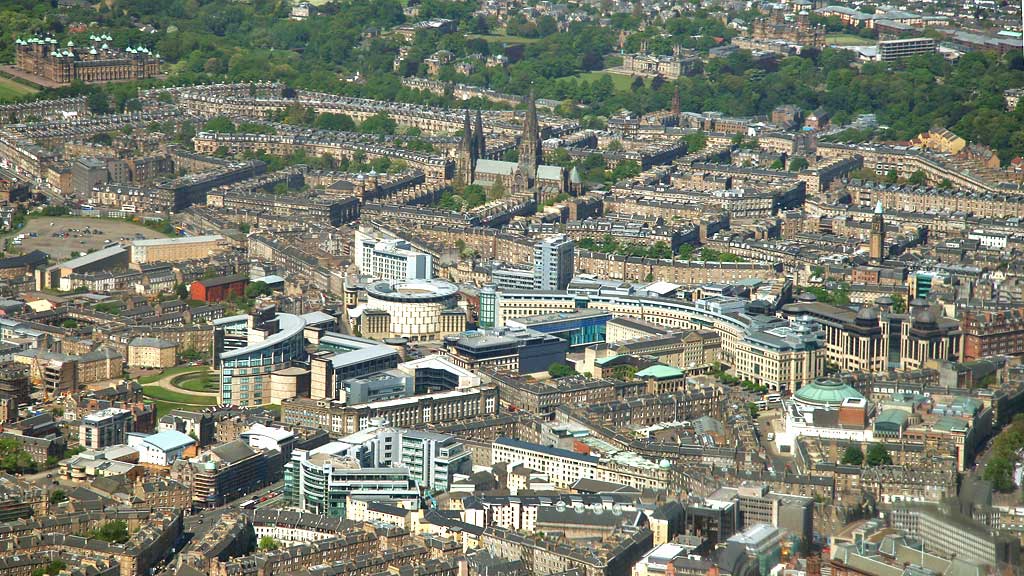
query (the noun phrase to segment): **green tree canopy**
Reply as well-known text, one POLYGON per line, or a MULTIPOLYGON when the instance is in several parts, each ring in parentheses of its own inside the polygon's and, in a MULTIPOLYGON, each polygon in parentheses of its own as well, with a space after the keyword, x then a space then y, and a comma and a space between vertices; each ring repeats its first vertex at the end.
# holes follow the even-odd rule
POLYGON ((872 443, 868 449, 866 459, 868 466, 891 465, 892 463, 892 459, 886 447, 880 443, 872 443))
POLYGON ((860 447, 856 445, 851 445, 846 448, 841 459, 841 463, 845 465, 860 466, 864 463, 864 454, 860 447))

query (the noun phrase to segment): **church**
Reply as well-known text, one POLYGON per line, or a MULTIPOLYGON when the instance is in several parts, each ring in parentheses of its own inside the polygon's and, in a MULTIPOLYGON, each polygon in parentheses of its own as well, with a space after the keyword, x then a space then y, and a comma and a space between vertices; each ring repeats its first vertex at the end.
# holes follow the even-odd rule
POLYGON ((486 147, 481 114, 477 112, 475 126, 471 127, 469 111, 465 115, 463 135, 457 150, 456 173, 460 182, 479 185, 489 189, 499 183, 512 196, 531 192, 538 204, 567 190, 568 186, 566 170, 562 167, 543 164, 542 142, 534 97, 531 93, 519 143, 518 162, 485 159, 486 147))

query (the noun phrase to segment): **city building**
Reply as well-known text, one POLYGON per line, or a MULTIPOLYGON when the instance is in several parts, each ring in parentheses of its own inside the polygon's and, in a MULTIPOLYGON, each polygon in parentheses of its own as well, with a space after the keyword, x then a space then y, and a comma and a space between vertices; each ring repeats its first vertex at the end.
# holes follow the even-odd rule
POLYGON ((107 408, 84 416, 79 427, 79 444, 84 447, 96 450, 119 444, 126 444, 133 423, 132 414, 129 410, 117 408, 107 408))
POLYGON ((243 406, 256 406, 270 402, 272 373, 292 367, 295 362, 307 359, 305 347, 304 330, 306 323, 303 317, 290 314, 278 313, 274 306, 256 309, 252 314, 221 318, 214 321, 214 367, 219 369, 219 390, 221 403, 243 406))
POLYGON ((134 240, 131 244, 131 259, 132 263, 176 262, 208 258, 226 249, 226 239, 220 235, 205 235, 168 238, 134 240))
POLYGON ((892 510, 889 517, 892 526, 900 529, 921 541, 925 551, 947 558, 953 557, 983 565, 995 570, 1005 565, 1018 566, 1020 562, 1021 543, 1016 537, 997 533, 978 523, 938 504, 898 503, 892 510))
POLYGON ((182 457, 188 448, 197 444, 197 440, 188 435, 175 430, 167 430, 152 434, 128 433, 127 438, 128 446, 138 451, 139 455, 138 463, 164 467, 169 466, 182 457))
POLYGON ((499 409, 497 388, 492 386, 450 390, 357 405, 346 405, 340 402, 323 399, 293 398, 282 402, 282 422, 287 425, 296 425, 327 430, 333 434, 350 434, 367 428, 373 419, 380 419, 395 427, 409 428, 453 422, 496 415, 499 409))
POLYGON ((432 260, 429 254, 413 250, 408 242, 400 239, 378 239, 357 229, 354 242, 355 255, 353 260, 363 275, 376 279, 395 281, 418 280, 430 280, 432 276, 432 260))
POLYGON ((172 410, 168 414, 161 416, 157 425, 158 431, 177 431, 196 439, 200 447, 206 446, 213 442, 216 428, 214 418, 211 414, 203 412, 191 412, 180 410, 172 410))
POLYGON ((581 453, 569 450, 516 440, 506 437, 500 437, 492 444, 492 464, 507 463, 510 468, 520 465, 544 475, 557 488, 567 489, 582 478, 621 484, 639 489, 652 488, 663 488, 666 484, 666 471, 660 464, 651 462, 636 454, 623 452, 617 453, 610 458, 581 453))
POLYGON ((211 508, 223 506, 228 502, 259 488, 279 478, 282 465, 281 454, 275 451, 253 450, 244 440, 236 440, 215 446, 198 457, 190 459, 179 459, 171 466, 171 478, 192 488, 192 504, 198 508, 211 508))
POLYGON ((108 35, 92 35, 87 46, 78 47, 70 39, 65 46, 60 46, 56 39, 32 37, 26 40, 19 39, 15 40, 15 67, 27 73, 57 84, 68 84, 74 81, 89 83, 135 80, 151 78, 160 74, 160 56, 141 46, 122 49, 112 48, 113 38, 108 35))
POLYGON ((566 235, 554 235, 541 240, 534 245, 534 256, 533 265, 535 290, 564 290, 572 279, 574 272, 574 241, 566 235))
POLYGON ((190 298, 204 302, 218 302, 235 297, 243 297, 249 281, 248 277, 240 275, 231 275, 193 281, 190 287, 190 298))
POLYGON ((484 368, 510 371, 523 374, 546 372, 549 366, 555 363, 564 364, 569 343, 559 337, 528 329, 501 328, 497 329, 471 331, 446 338, 444 342, 444 351, 452 363, 463 368, 474 371, 484 368))
POLYGON ((139 337, 130 341, 127 348, 128 354, 128 366, 136 368, 169 368, 176 365, 177 343, 156 338, 147 338, 139 337))
POLYGON ((366 286, 367 303, 364 308, 358 312, 349 311, 350 317, 357 316, 359 332, 367 337, 386 338, 400 337, 415 341, 438 340, 466 329, 466 311, 459 307, 458 287, 454 284, 439 280, 395 281, 382 280, 366 286))
POLYGON ((117 244, 92 252, 43 269, 36 269, 36 289, 48 288, 68 291, 72 289, 70 282, 70 275, 111 270, 122 270, 127 268, 130 260, 130 252, 126 247, 117 244))
POLYGON ((283 428, 268 426, 256 422, 248 430, 239 434, 239 438, 244 441, 254 450, 278 451, 285 461, 289 460, 297 441, 296 435, 292 432, 283 428))
POLYGON ((329 443, 312 450, 295 450, 292 459, 285 467, 285 480, 284 493, 287 504, 302 511, 337 518, 346 518, 346 507, 349 496, 375 496, 385 500, 396 498, 419 498, 420 491, 408 468, 400 466, 380 467, 365 464, 361 459, 367 449, 361 444, 356 445, 343 441, 329 443))
MULTIPOLYGON (((310 369, 310 399, 343 400, 346 392, 344 382, 350 379, 373 374, 396 368, 400 359, 398 351, 394 347, 372 340, 330 332, 326 332, 317 336, 318 351, 309 357, 310 369)), ((366 392, 368 398, 374 388, 371 383, 367 383, 366 392)), ((359 384, 356 384, 357 393, 361 393, 359 384)))
POLYGON ((877 46, 878 50, 877 58, 883 62, 891 62, 921 54, 927 54, 934 53, 937 45, 935 39, 920 37, 918 38, 913 38, 889 40, 880 41, 877 46))

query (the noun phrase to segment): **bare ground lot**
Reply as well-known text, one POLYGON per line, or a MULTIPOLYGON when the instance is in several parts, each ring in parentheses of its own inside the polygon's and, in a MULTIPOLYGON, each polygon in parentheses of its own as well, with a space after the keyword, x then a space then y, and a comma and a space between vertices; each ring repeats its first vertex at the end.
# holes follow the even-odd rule
POLYGON ((23 229, 18 232, 26 235, 20 247, 9 244, 10 252, 16 252, 20 248, 23 253, 40 250, 49 254, 53 263, 71 258, 76 253, 99 249, 114 243, 135 239, 137 234, 147 238, 163 238, 163 234, 132 222, 84 217, 37 217, 28 221, 23 229), (63 238, 53 236, 62 233, 67 233, 63 238), (29 237, 34 232, 39 236, 29 237), (90 233, 85 233, 87 226, 90 233))

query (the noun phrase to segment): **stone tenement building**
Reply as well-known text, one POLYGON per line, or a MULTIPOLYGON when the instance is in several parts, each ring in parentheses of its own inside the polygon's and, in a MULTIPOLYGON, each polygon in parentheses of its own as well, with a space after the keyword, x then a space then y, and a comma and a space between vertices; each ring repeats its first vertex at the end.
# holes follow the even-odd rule
POLYGON ((813 48, 824 48, 826 32, 825 26, 812 24, 807 13, 803 12, 797 15, 794 20, 787 19, 785 10, 781 8, 773 8, 767 17, 755 19, 752 23, 751 31, 753 39, 766 40, 780 39, 796 44, 813 48))
POLYGON ((76 80, 91 83, 149 78, 160 74, 160 58, 144 47, 119 49, 110 47, 111 36, 90 36, 90 46, 78 47, 70 40, 65 47, 60 47, 54 38, 33 38, 16 40, 15 65, 18 69, 58 84, 67 84, 76 80))

